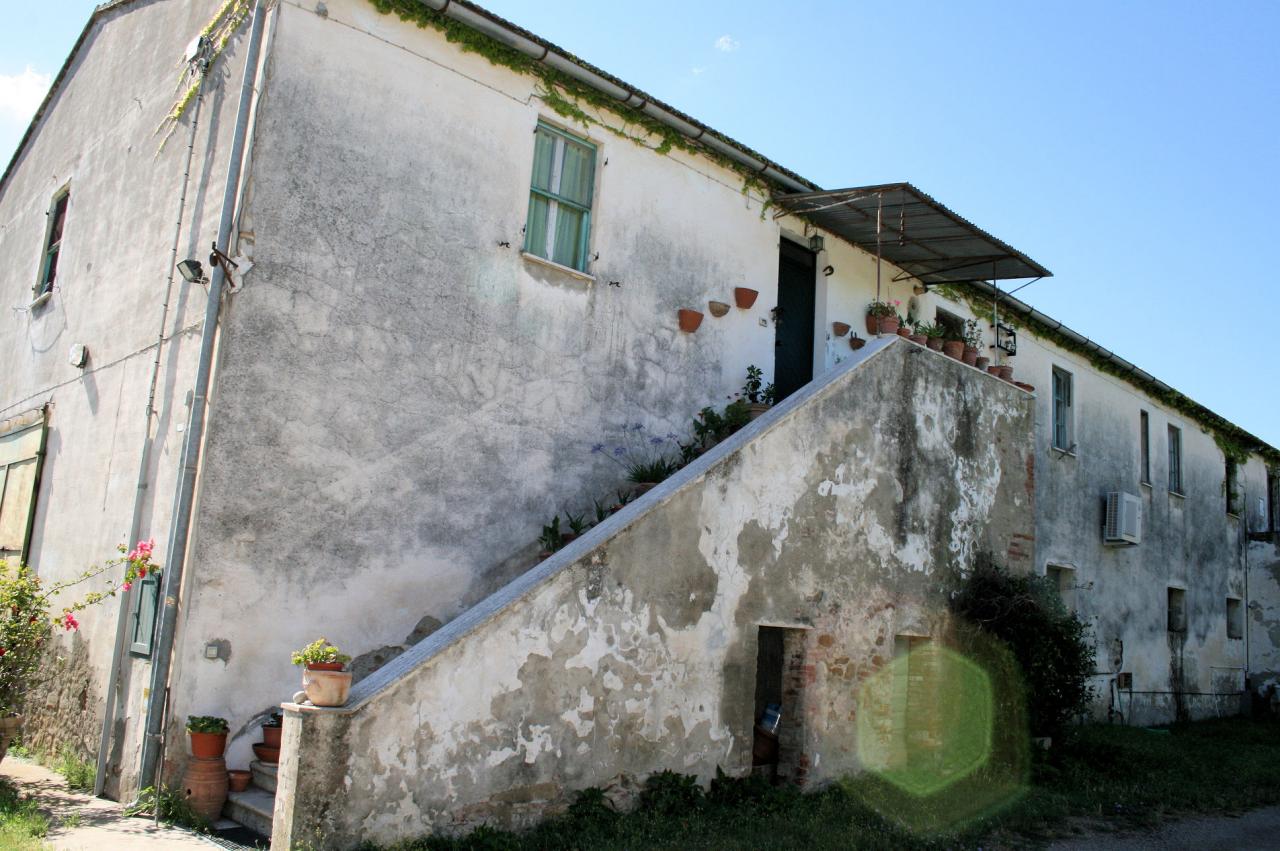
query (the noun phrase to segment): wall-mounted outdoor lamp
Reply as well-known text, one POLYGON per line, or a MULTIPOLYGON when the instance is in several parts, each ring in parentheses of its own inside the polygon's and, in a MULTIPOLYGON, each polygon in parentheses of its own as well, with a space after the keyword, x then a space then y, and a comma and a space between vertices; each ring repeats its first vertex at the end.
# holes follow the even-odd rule
POLYGON ((825 250, 825 240, 823 236, 819 234, 815 234, 809 237, 808 244, 810 250, 815 253, 818 253, 825 250))
POLYGON ((205 280, 203 267, 199 260, 192 259, 187 259, 177 263, 177 269, 185 282, 190 283, 198 283, 203 284, 205 280))

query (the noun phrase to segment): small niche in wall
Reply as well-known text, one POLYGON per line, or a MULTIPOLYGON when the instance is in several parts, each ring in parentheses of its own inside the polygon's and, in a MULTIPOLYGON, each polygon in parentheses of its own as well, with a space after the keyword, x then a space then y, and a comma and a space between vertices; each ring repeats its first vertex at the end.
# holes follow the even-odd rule
POLYGON ((1187 622, 1185 604, 1185 589, 1170 587, 1167 590, 1167 628, 1169 632, 1179 633, 1186 632, 1187 622))
POLYGON ((1242 639, 1244 632, 1244 612, 1241 598, 1226 598, 1226 620, 1227 638, 1232 639, 1242 639))
POLYGON ((1075 570, 1068 566, 1050 564, 1046 568, 1046 576, 1052 586, 1056 589, 1065 608, 1070 612, 1075 612, 1076 600, 1076 585, 1075 570))

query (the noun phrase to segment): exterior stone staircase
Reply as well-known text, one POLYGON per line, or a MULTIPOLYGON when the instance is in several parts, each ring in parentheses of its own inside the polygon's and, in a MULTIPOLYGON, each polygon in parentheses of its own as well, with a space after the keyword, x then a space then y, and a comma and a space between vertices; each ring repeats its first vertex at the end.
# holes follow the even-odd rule
POLYGON ((277 783, 277 765, 254 760, 251 764, 252 780, 250 785, 244 792, 231 792, 223 810, 224 817, 233 821, 266 839, 270 839, 272 832, 272 823, 277 783))

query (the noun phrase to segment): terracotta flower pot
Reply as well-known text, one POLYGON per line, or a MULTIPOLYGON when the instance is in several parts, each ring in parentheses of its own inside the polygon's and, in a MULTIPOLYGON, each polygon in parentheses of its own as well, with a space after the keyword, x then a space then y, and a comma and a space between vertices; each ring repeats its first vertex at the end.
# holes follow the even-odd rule
POLYGON ((989 365, 986 370, 988 374, 998 378, 1000 377, 1001 369, 998 365, 989 365))
POLYGON ((997 367, 999 371, 999 377, 1006 381, 1012 382, 1013 367, 1009 365, 1001 365, 997 367))
POLYGON ((729 310, 729 305, 726 303, 718 301, 708 301, 708 309, 712 316, 718 318, 723 317, 729 310))
POLYGON ((346 704, 352 682, 352 673, 342 671, 317 670, 309 668, 303 671, 303 689, 313 705, 324 707, 336 707, 346 704))
POLYGON ((922 346, 927 345, 928 337, 923 334, 912 334, 907 338, 912 342, 922 346))
POLYGON ((832 326, 834 337, 843 337, 848 334, 851 329, 849 324, 842 322, 833 322, 832 326))
POLYGON ((898 336, 909 338, 911 334, 911 330, 909 326, 905 325, 900 325, 897 331, 898 336))
POLYGON ((869 313, 865 316, 865 322, 866 332, 870 335, 874 335, 878 333, 878 326, 877 317, 869 313))
POLYGON ((561 540, 563 544, 567 544, 574 540, 578 537, 576 533, 570 532, 566 532, 561 535, 561 540))
POLYGON ((985 372, 987 371, 990 364, 990 360, 988 357, 978 356, 974 365, 978 369, 985 372))
POLYGON ((262 743, 257 743, 252 746, 255 754, 259 761, 270 764, 274 764, 278 763, 280 748, 268 746, 262 743))
POLYGON ((964 363, 970 366, 975 366, 978 358, 979 351, 976 347, 965 346, 962 357, 964 363))
POLYGON ((243 769, 236 769, 227 771, 229 782, 229 792, 243 792, 247 789, 252 777, 252 771, 243 769))
POLYGON ((209 733, 189 732, 192 756, 198 759, 216 759, 222 757, 225 750, 227 733, 209 733))
POLYGON ((735 303, 738 308, 743 309, 750 309, 754 304, 758 296, 758 291, 749 288, 741 287, 737 287, 734 291, 735 303))
POLYGON ((957 360, 961 360, 964 349, 964 345, 962 341, 952 340, 945 340, 942 347, 943 353, 947 356, 957 360))
POLYGON ((679 327, 681 331, 692 333, 696 331, 700 325, 704 315, 701 312, 689 309, 678 309, 678 315, 679 327))
POLYGON ((657 486, 660 483, 654 482, 646 482, 644 483, 634 483, 633 488, 636 496, 638 497, 644 495, 657 486))
POLYGON ((876 316, 877 325, 877 329, 876 333, 883 334, 896 334, 900 326, 899 320, 897 316, 876 316))
POLYGON ((943 347, 943 340, 938 337, 927 337, 927 346, 930 350, 937 351, 942 351, 943 347))
POLYGON ((1034 386, 1024 382, 1019 381, 1015 381, 1014 384, 1021 389, 1028 392, 1034 392, 1035 390, 1034 386))
POLYGON ((866 344, 866 340, 855 335, 849 338, 849 342, 852 350, 859 350, 866 344))
POLYGON ((189 761, 182 782, 187 802, 196 813, 209 822, 216 821, 219 817, 228 795, 229 783, 229 775, 224 759, 219 758, 196 758, 189 761))
POLYGON ((280 747, 282 734, 282 726, 268 726, 264 725, 262 728, 263 740, 263 744, 272 747, 280 747))
POLYGON ((308 663, 306 666, 307 669, 317 671, 341 671, 344 663, 338 662, 319 662, 315 663, 308 663))
POLYGON ((763 403, 750 403, 748 406, 749 416, 752 421, 767 412, 771 406, 763 403))

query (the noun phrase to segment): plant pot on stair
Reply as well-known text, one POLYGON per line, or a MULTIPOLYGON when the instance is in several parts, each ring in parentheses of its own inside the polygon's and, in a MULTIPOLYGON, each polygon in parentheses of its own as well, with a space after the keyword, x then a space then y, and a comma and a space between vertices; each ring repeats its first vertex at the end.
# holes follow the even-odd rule
POLYGON ((198 759, 218 759, 224 755, 229 726, 226 719, 214 716, 189 716, 186 725, 186 730, 189 734, 192 756, 198 759))
POLYGON ((291 655, 293 665, 303 666, 303 689, 308 700, 315 706, 330 707, 342 706, 346 703, 352 683, 352 673, 343 669, 351 657, 340 652, 338 648, 322 637, 291 655))

